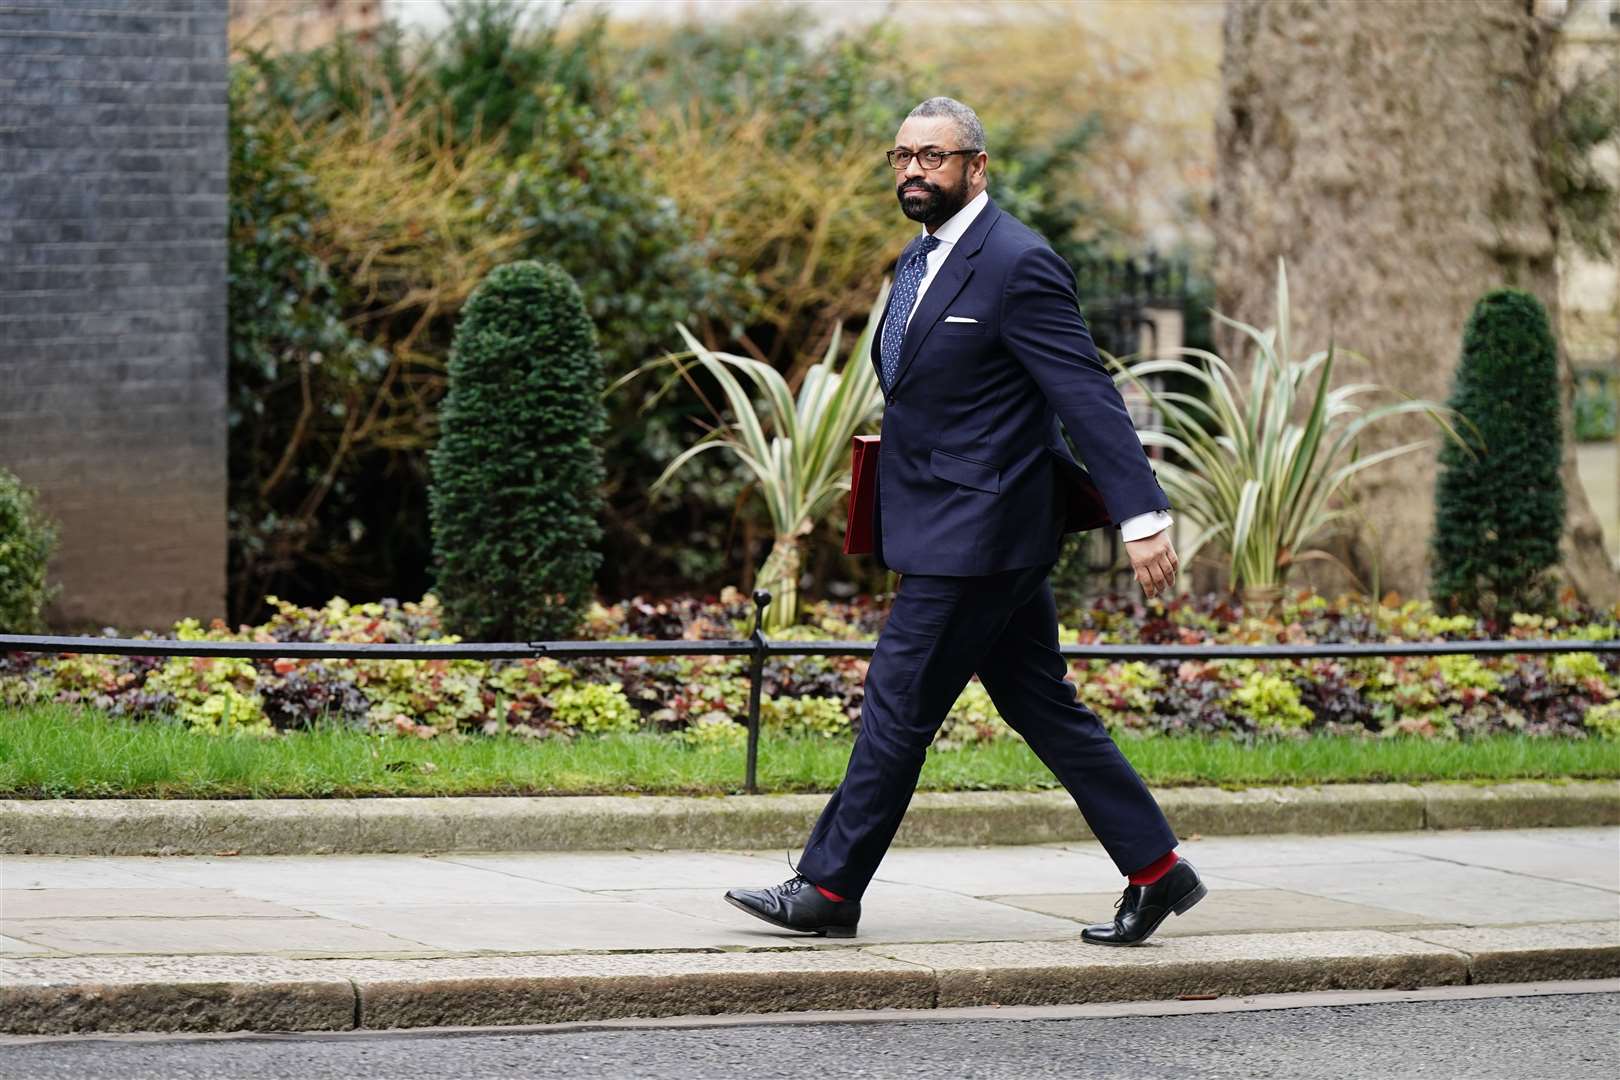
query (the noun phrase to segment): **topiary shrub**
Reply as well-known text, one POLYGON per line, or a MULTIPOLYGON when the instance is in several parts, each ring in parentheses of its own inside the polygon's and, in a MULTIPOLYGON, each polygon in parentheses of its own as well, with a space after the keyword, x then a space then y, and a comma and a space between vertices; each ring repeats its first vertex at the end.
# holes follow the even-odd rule
POLYGON ((432 472, 430 504, 437 592, 443 604, 446 625, 452 632, 480 640, 524 640, 573 636, 590 601, 600 555, 603 468, 597 441, 606 427, 601 399, 603 372, 594 332, 578 288, 568 274, 552 264, 527 259, 498 267, 470 294, 456 329, 448 363, 449 389, 441 407, 439 441, 429 455, 432 472))
POLYGON ((42 610, 60 592, 60 587, 46 584, 47 562, 58 538, 58 528, 36 505, 37 494, 6 469, 0 467, 0 633, 32 633, 44 630, 42 610))
POLYGON ((1448 440, 1439 452, 1434 533, 1431 540, 1433 598, 1440 607, 1484 611, 1544 610, 1555 592, 1547 570, 1557 564, 1565 511, 1565 495, 1559 471, 1563 437, 1557 377, 1557 350, 1544 307, 1534 295, 1521 290, 1505 288, 1491 291, 1479 300, 1465 326, 1461 357, 1449 403, 1474 425, 1484 446, 1473 453, 1448 440))

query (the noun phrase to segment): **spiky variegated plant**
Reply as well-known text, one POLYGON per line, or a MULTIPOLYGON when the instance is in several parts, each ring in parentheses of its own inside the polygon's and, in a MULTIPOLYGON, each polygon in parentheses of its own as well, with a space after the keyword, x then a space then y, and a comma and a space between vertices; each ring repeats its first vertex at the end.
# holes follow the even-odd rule
POLYGON ((1189 347, 1172 351, 1207 362, 1208 367, 1181 358, 1111 359, 1116 384, 1135 383, 1164 418, 1160 429, 1140 431, 1141 442, 1174 451, 1182 460, 1156 462, 1156 471, 1177 511, 1184 512, 1199 530, 1180 557, 1187 562, 1210 543, 1228 553, 1232 588, 1256 589, 1284 585, 1293 566, 1309 558, 1339 561, 1326 551, 1306 547, 1351 511, 1329 503, 1354 475, 1377 464, 1430 445, 1430 440, 1407 443, 1361 457, 1356 438, 1369 426, 1397 413, 1426 412, 1452 439, 1461 442, 1448 418, 1457 414, 1444 405, 1391 390, 1406 399, 1364 410, 1354 398, 1387 389, 1367 382, 1331 387, 1334 346, 1293 361, 1285 260, 1278 258, 1276 324, 1263 330, 1212 311, 1215 317, 1253 339, 1257 352, 1246 395, 1230 365, 1214 353, 1189 347), (1191 378, 1207 388, 1207 401, 1188 393, 1154 389, 1145 378, 1163 374, 1191 378), (1302 424, 1291 418, 1302 391, 1313 395, 1309 414, 1302 424), (1314 392, 1303 385, 1313 372, 1318 374, 1314 392))
POLYGON ((654 404, 694 358, 724 390, 731 419, 722 418, 701 440, 674 458, 650 488, 657 491, 687 462, 706 450, 729 449, 753 473, 774 533, 774 544, 756 578, 774 596, 764 622, 769 629, 781 629, 797 622, 803 539, 849 488, 850 439, 877 418, 883 397, 869 355, 877 317, 887 303, 889 284, 885 281, 848 361, 839 369, 841 334, 836 328, 823 358, 807 371, 795 397, 782 375, 769 364, 748 357, 708 350, 682 324, 677 327, 690 349, 653 360, 618 380, 610 390, 653 368, 674 364, 677 373, 643 405, 654 404), (758 403, 750 390, 763 396, 758 403))

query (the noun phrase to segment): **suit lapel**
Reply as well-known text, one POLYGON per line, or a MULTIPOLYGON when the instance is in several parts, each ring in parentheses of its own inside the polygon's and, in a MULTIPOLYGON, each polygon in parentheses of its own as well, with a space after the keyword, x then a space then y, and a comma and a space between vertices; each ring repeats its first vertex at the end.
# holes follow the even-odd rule
POLYGON ((966 285, 974 272, 970 261, 978 252, 989 229, 1000 212, 993 200, 989 200, 962 237, 957 240, 919 303, 903 338, 900 362, 894 381, 895 387, 899 384, 932 328, 966 285))

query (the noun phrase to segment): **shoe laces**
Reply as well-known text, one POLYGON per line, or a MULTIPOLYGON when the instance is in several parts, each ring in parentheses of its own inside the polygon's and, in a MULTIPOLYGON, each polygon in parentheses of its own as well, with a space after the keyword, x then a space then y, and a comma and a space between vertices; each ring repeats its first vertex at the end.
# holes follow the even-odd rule
POLYGON ((794 871, 794 876, 780 886, 780 890, 786 894, 795 894, 803 889, 805 885, 809 884, 808 879, 799 871, 791 858, 791 852, 787 850, 785 854, 789 867, 794 871))

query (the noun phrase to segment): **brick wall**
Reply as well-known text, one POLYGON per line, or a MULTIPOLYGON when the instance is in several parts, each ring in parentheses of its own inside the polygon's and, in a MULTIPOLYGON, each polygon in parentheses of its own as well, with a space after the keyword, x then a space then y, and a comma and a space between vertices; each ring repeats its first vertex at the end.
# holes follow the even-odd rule
POLYGON ((48 618, 60 630, 166 628, 178 617, 224 615, 226 540, 226 444, 227 0, 0 0, 0 463, 40 490, 42 504, 63 526, 51 577, 64 589, 48 618))

